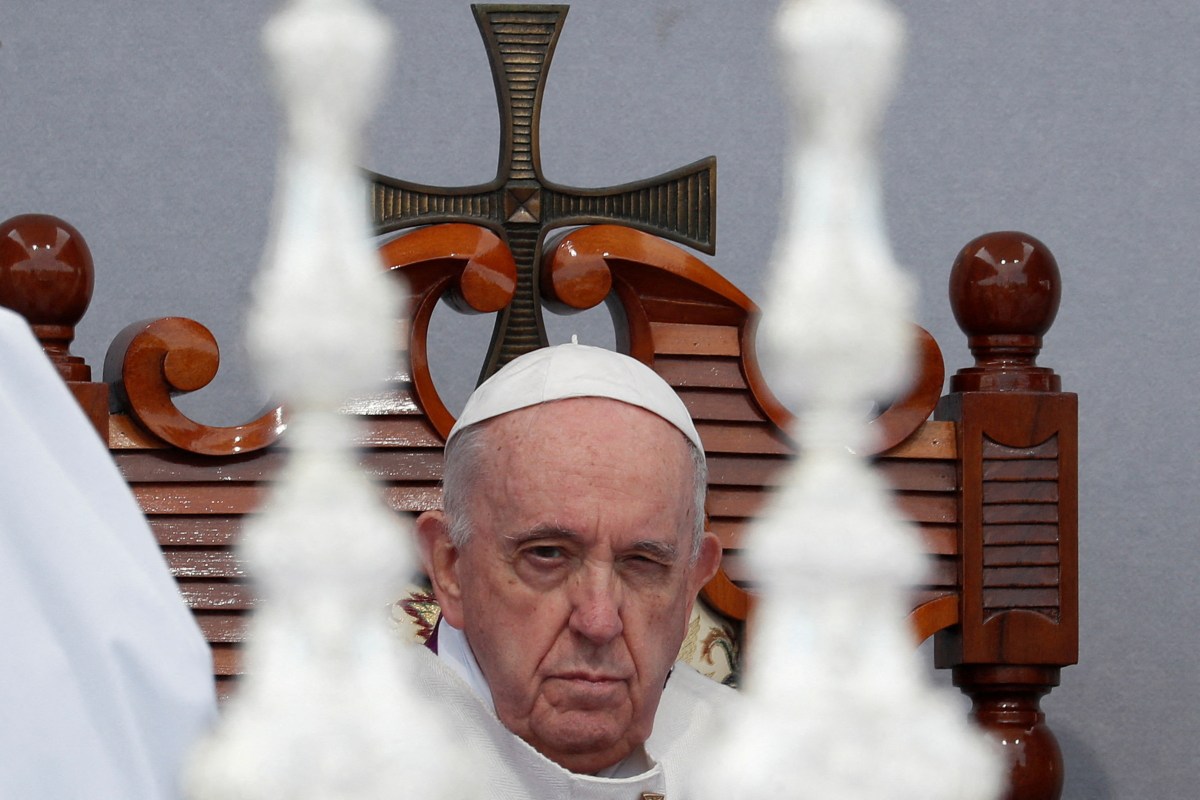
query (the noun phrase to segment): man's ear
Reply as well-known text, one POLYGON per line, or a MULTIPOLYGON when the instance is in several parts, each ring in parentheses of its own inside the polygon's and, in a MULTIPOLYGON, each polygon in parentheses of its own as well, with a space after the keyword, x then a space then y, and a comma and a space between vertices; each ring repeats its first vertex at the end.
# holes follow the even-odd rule
POLYGON ((710 531, 705 531, 702 538, 697 559, 693 568, 694 591, 696 592, 715 576, 719 568, 722 555, 722 549, 719 538, 710 531))
POLYGON ((417 540, 423 569, 430 579, 442 613, 449 624, 461 630, 463 625, 461 584, 458 575, 459 550, 451 540, 448 521, 444 513, 438 509, 420 514, 415 523, 417 540))

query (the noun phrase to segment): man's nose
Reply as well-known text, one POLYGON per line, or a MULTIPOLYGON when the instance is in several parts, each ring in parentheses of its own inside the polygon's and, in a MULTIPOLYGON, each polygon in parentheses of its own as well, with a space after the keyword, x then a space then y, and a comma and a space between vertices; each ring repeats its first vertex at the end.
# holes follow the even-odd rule
POLYGON ((623 630, 623 624, 620 613, 620 589, 610 571, 597 570, 594 574, 580 577, 580 582, 575 588, 570 626, 574 632, 595 644, 604 644, 620 635, 623 630))

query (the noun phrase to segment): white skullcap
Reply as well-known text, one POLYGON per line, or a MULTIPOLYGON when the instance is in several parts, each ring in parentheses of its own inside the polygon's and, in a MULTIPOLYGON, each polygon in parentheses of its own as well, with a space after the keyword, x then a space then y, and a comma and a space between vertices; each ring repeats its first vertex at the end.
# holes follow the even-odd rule
POLYGON ((703 456, 704 449, 697 431, 685 406, 673 389, 654 371, 634 358, 601 348, 571 343, 543 348, 520 356, 503 367, 478 387, 469 398, 460 417, 450 432, 447 443, 458 433, 467 427, 510 412, 552 401, 572 398, 591 397, 612 399, 642 408, 659 416, 681 431, 703 456))

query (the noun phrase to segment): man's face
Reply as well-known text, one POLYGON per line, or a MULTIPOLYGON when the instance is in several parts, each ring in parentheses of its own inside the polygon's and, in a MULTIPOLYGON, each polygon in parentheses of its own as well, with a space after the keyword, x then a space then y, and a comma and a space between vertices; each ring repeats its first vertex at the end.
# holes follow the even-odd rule
POLYGON ((647 411, 611 400, 580 397, 517 411, 490 421, 468 506, 472 536, 460 551, 450 545, 444 520, 432 513, 417 524, 426 558, 448 623, 463 629, 491 689, 499 718, 507 727, 552 760, 578 773, 596 772, 620 761, 649 736, 664 683, 679 649, 696 592, 715 572, 721 551, 714 535, 706 534, 697 563, 690 563, 694 520, 692 463, 685 439, 674 427, 647 411))

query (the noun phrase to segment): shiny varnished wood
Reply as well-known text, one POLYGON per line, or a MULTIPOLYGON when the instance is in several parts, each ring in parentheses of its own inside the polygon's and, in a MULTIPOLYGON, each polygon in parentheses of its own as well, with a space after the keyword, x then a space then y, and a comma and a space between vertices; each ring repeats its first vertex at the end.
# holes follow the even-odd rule
POLYGON ((936 416, 954 423, 958 441, 960 484, 960 623, 938 634, 935 647, 937 666, 953 668, 956 684, 973 699, 973 716, 1007 751, 1011 767, 1010 798, 1059 798, 1064 780, 1061 753, 1039 707, 1039 698, 1058 684, 1060 669, 1078 660, 1078 403, 1075 394, 1060 392, 1060 376, 1036 363, 1042 342, 1056 315, 1061 294, 1059 270, 1048 248, 1032 236, 1012 231, 980 236, 961 250, 952 271, 950 297, 953 311, 969 342, 976 362, 951 378, 951 393, 941 401, 936 416))
POLYGON ((386 268, 404 277, 409 287, 411 321, 406 342, 412 373, 413 391, 424 413, 444 440, 455 421, 436 390, 429 367, 427 346, 429 326, 436 304, 443 299, 460 313, 495 313, 507 307, 514 300, 517 284, 517 265, 511 252, 494 232, 476 225, 446 224, 415 231, 384 245, 379 252, 386 268))
MULTIPOLYGON (((930 557, 927 577, 912 593, 910 623, 917 641, 934 635, 937 665, 953 668, 955 681, 972 699, 974 716, 1010 754, 1013 800, 1058 797, 1062 782, 1062 758, 1038 702, 1078 655, 1077 400, 1058 390, 1059 376, 1035 363, 1061 294, 1052 256, 1033 238, 1005 232, 982 237, 963 249, 953 272, 951 296, 955 313, 972 345, 976 363, 957 372, 932 421, 927 419, 942 382, 940 350, 919 330, 920 367, 909 395, 886 408, 872 424, 878 435, 874 460, 930 557), (994 305, 1005 303, 1011 314, 995 314, 994 305)), ((742 569, 740 544, 747 524, 766 501, 796 444, 786 434, 792 417, 771 395, 754 360, 755 305, 691 254, 652 236, 606 225, 572 231, 547 252, 541 275, 543 296, 565 308, 586 309, 605 302, 613 315, 620 346, 660 372, 676 389, 694 416, 710 463, 709 524, 726 549, 726 567, 704 591, 710 604, 739 620, 752 613, 752 577, 742 569)), ((199 323, 169 318, 129 326, 111 350, 108 366, 118 407, 102 420, 114 458, 146 513, 166 559, 213 650, 214 669, 224 693, 241 668, 238 649, 255 596, 234 548, 246 514, 253 512, 278 466, 282 413, 276 409, 248 426, 214 429, 179 415, 170 396, 206 385, 219 365, 216 344, 199 323)), ((397 348, 411 357, 412 369, 393 375, 380 391, 347 404, 345 412, 359 417, 363 464, 392 508, 406 514, 441 506, 442 443, 453 421, 428 374, 427 342, 432 311, 441 299, 468 313, 495 313, 513 300, 517 278, 515 261, 498 235, 475 225, 438 225, 412 232, 383 246, 384 267, 409 281, 410 316, 398 322, 397 348)), ((47 286, 51 298, 22 303, 53 320, 48 352, 68 377, 85 375, 61 344, 62 321, 77 313, 75 282, 53 271, 91 269, 79 254, 30 259, 30 247, 3 255, 3 264, 31 262, 54 273, 42 283, 0 272, 6 286, 47 286)))
POLYGON ((949 289, 951 308, 976 360, 975 366, 959 370, 952 380, 952 391, 1061 391, 1060 379, 1051 369, 1037 366, 1036 361, 1043 339, 1056 317, 1061 297, 1061 281, 1056 260, 1046 246, 1034 237, 1016 231, 1002 231, 978 237, 963 247, 953 265, 949 289))
MULTIPOLYGON (((710 527, 719 532, 726 549, 726 566, 704 590, 704 598, 724 614, 744 619, 753 602, 738 571, 738 547, 743 527, 760 510, 794 446, 787 434, 793 417, 771 393, 761 373, 755 351, 755 332, 760 310, 748 297, 697 258, 670 243, 633 229, 599 224, 561 236, 546 256, 541 275, 543 296, 561 310, 584 310, 605 301, 613 317, 618 346, 652 367, 678 392, 698 426, 710 463, 710 487, 707 505, 710 527), (738 438, 745 444, 731 453, 723 453, 738 438)), ((911 391, 871 421, 878 454, 901 445, 923 426, 939 400, 945 372, 939 348, 927 331, 916 328, 918 364, 911 391)), ((952 462, 937 486, 906 485, 898 501, 904 511, 921 524, 945 524, 956 519, 952 462)), ((891 470, 896 477, 910 470, 891 470)))
POLYGON ((0 305, 14 310, 26 319, 45 352, 102 438, 107 440, 108 390, 104 383, 93 382, 91 370, 83 359, 70 353, 76 327, 87 311, 93 295, 95 272, 90 250, 83 236, 72 225, 57 217, 45 214, 23 214, 0 223, 0 305))
MULTIPOLYGON (((738 289, 692 254, 663 240, 633 229, 610 225, 597 225, 575 230, 558 239, 555 248, 547 254, 542 271, 543 297, 560 309, 583 310, 607 301, 614 318, 619 346, 651 366, 680 391, 696 416, 736 414, 739 421, 764 420, 783 432, 790 428, 792 416, 769 391, 758 364, 754 342, 760 309, 738 289), (735 410, 732 404, 720 411, 719 394, 688 391, 701 388, 747 390, 750 410, 735 410)), ((889 450, 908 438, 931 414, 941 394, 945 371, 940 350, 928 332, 914 325, 918 356, 911 390, 871 421, 875 442, 872 454, 889 450)))
POLYGON ((954 669, 954 682, 972 697, 972 716, 1004 749, 1010 765, 1005 800, 1058 800, 1062 792, 1065 774, 1062 752, 1040 706, 1040 699, 1059 683, 1059 668, 1053 667, 960 666, 954 669))
POLYGON ((134 323, 126 327, 111 344, 106 358, 104 378, 112 386, 116 404, 150 433, 169 444, 190 452, 216 456, 231 456, 260 450, 274 442, 286 427, 285 413, 281 407, 269 409, 254 421, 241 425, 225 427, 210 426, 191 419, 174 404, 173 395, 195 391, 209 384, 219 369, 219 348, 210 331, 198 322, 181 317, 169 317, 134 323))

